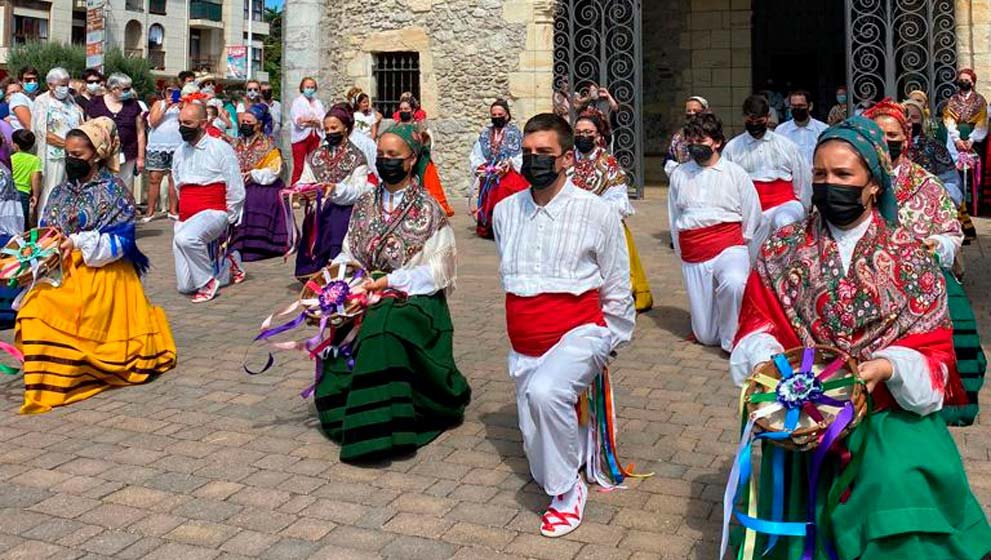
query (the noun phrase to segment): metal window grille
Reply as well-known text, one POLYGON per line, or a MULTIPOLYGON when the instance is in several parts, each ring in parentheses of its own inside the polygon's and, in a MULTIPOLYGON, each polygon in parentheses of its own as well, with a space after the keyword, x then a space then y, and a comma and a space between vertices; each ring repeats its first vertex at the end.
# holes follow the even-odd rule
POLYGON ((411 92, 416 99, 420 99, 420 69, 418 52, 391 52, 375 54, 375 62, 373 70, 373 75, 375 86, 375 103, 379 111, 388 119, 398 108, 401 95, 405 92, 411 92))

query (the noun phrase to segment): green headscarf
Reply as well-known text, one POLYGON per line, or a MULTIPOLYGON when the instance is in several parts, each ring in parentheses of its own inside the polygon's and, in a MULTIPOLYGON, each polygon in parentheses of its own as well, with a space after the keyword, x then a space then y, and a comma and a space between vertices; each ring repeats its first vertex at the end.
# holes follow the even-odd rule
POLYGON ((418 131, 417 126, 413 124, 397 124, 382 134, 394 134, 402 139, 417 157, 417 161, 411 173, 422 183, 425 172, 430 161, 430 150, 417 139, 418 131))
POLYGON ((871 175, 878 183, 880 190, 877 199, 878 212, 891 224, 898 224, 898 205, 892 188, 893 168, 884 133, 874 121, 862 116, 853 116, 823 131, 818 140, 817 147, 830 140, 841 140, 851 145, 864 161, 871 175))

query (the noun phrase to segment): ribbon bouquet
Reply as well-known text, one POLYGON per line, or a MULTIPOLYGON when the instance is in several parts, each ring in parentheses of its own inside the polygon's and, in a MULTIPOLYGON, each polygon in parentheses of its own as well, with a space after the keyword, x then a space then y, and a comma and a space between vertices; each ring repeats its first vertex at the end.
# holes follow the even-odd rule
MULTIPOLYGON (((749 379, 742 392, 740 408, 745 421, 741 439, 724 494, 723 525, 720 559, 724 558, 728 546, 729 524, 734 515, 745 531, 739 559, 754 559, 756 532, 770 535, 764 555, 776 545, 780 537, 805 537, 803 560, 812 560, 815 556, 819 532, 828 553, 835 558, 828 537, 828 527, 818 528, 816 522, 817 494, 821 472, 829 453, 841 443, 868 413, 868 393, 858 374, 858 363, 832 347, 819 346, 793 349, 775 356, 749 379), (811 453, 805 499, 807 507, 805 522, 784 522, 786 500, 785 467, 786 451, 811 453), (765 447, 765 465, 770 465, 773 486, 772 519, 757 519, 757 486, 752 477, 752 444, 757 440, 766 440, 773 444, 765 447), (744 512, 736 509, 741 487, 748 487, 744 512)), ((834 449, 840 452, 845 467, 828 498, 826 512, 831 511, 841 500, 842 492, 855 476, 861 453, 853 457, 844 449, 834 449)), ((791 488, 797 488, 798 484, 792 481, 791 488)))
POLYGON ((480 223, 486 224, 491 223, 491 217, 485 213, 485 201, 499 182, 501 167, 494 158, 481 167, 483 174, 478 181, 478 188, 476 196, 469 198, 469 213, 480 223))
MULTIPOLYGON (((280 190, 282 210, 287 226, 288 236, 285 257, 291 256, 295 252, 297 245, 297 240, 301 237, 302 233, 294 212, 294 205, 297 200, 301 200, 306 208, 315 203, 318 211, 322 208, 325 200, 330 200, 326 193, 328 188, 326 184, 320 183, 300 184, 280 190)), ((315 220, 312 239, 318 239, 318 229, 320 220, 315 220)), ((312 249, 313 241, 307 246, 312 249)))
MULTIPOLYGON (((348 359, 349 369, 354 367, 352 352, 365 312, 384 298, 402 298, 406 295, 394 290, 387 290, 381 293, 368 292, 362 285, 372 277, 356 263, 330 265, 308 279, 298 299, 283 311, 269 316, 261 325, 261 331, 253 341, 266 341, 278 335, 295 329, 304 324, 317 327, 317 333, 305 340, 271 343, 276 349, 305 351, 316 363, 315 381, 312 385, 301 392, 301 397, 307 398, 313 394, 322 377, 322 360, 331 357, 343 356, 348 359), (297 313, 296 318, 276 327, 271 327, 273 319, 297 313)), ((267 371, 275 361, 270 352, 266 364, 259 372, 243 367, 247 373, 253 375, 267 371)))
POLYGON ((967 198, 969 196, 972 205, 971 214, 976 216, 978 214, 979 196, 978 190, 979 186, 979 179, 977 176, 981 167, 981 161, 979 155, 973 151, 959 152, 956 168, 961 172, 963 179, 963 184, 962 191, 967 198), (968 192, 968 182, 970 187, 968 192))

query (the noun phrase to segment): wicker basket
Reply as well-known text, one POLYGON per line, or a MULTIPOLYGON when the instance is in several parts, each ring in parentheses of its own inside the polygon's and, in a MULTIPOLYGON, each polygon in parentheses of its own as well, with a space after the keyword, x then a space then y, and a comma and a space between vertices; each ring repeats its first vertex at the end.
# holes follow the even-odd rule
MULTIPOLYGON (((857 379, 851 386, 823 391, 826 395, 840 401, 848 400, 854 405, 855 417, 839 438, 845 438, 859 423, 867 412, 867 393, 865 385, 859 380, 859 366, 857 361, 835 348, 827 346, 816 346, 815 357, 812 373, 817 375, 827 366, 838 359, 844 360, 844 365, 829 379, 840 379, 851 376, 857 379)), ((840 409, 835 406, 816 404, 816 408, 823 418, 820 422, 802 410, 797 428, 791 432, 790 437, 782 439, 769 439, 775 444, 791 450, 802 451, 811 451, 817 447, 824 432, 828 429, 840 409)), ((748 415, 752 416, 762 408, 780 401, 776 400, 754 403, 753 396, 762 393, 775 393, 776 389, 768 388, 757 380, 758 374, 777 380, 781 380, 781 374, 773 360, 758 369, 752 377, 748 380, 744 395, 748 415)), ((784 423, 785 409, 755 420, 755 433, 784 432, 784 423)), ((794 371, 800 372, 805 348, 789 349, 784 355, 794 371)))
POLYGON ((37 279, 45 277, 52 271, 59 269, 61 262, 60 246, 65 237, 57 229, 48 227, 32 229, 20 235, 12 237, 8 242, 0 255, 0 281, 10 287, 27 287, 33 284, 37 279), (32 273, 33 263, 37 264, 37 273, 32 273))

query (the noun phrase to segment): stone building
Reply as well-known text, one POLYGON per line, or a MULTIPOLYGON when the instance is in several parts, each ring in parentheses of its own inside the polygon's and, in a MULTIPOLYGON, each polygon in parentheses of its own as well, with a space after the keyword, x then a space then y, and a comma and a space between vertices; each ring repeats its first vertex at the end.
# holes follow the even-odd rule
POLYGON ((617 131, 614 149, 642 184, 663 181, 659 160, 671 132, 682 119, 682 100, 689 95, 703 95, 735 133, 743 99, 755 90, 797 88, 810 90, 816 103, 815 113, 824 116, 834 102, 835 87, 850 84, 852 103, 921 88, 929 91, 935 105, 950 94, 956 66, 976 68, 979 89, 991 79, 991 0, 565 0, 384 0, 377 2, 310 0, 286 0, 283 76, 287 100, 304 75, 318 78, 325 101, 343 98, 343 93, 356 84, 390 109, 399 88, 418 92, 435 138, 434 155, 448 189, 460 193, 468 184, 467 155, 487 117, 487 106, 498 97, 510 98, 517 121, 552 108, 554 95, 574 84, 576 93, 592 82, 609 87, 624 107, 614 118, 617 131))

